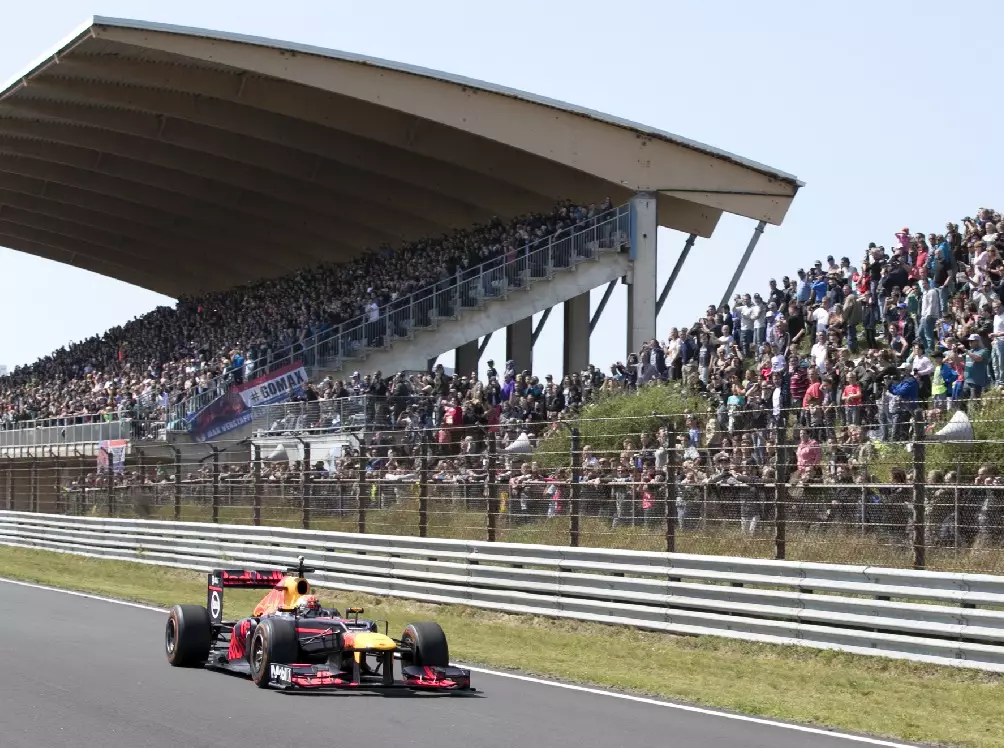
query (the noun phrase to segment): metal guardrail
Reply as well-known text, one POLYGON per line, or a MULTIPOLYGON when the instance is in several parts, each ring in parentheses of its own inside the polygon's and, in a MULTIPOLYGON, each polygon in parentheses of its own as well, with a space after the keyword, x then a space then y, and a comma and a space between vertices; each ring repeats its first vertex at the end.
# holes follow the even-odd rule
POLYGON ((88 417, 84 416, 68 416, 61 418, 16 422, 0 428, 0 449, 18 447, 43 447, 61 444, 92 443, 107 440, 155 438, 163 427, 163 423, 130 418, 120 418, 111 421, 95 420, 91 422, 76 422, 88 417))
POLYGON ((284 528, 66 516, 0 511, 0 544, 43 549, 205 571, 221 564, 258 568, 290 566, 301 553, 318 572, 314 576, 320 587, 498 610, 624 625, 688 635, 712 635, 758 642, 786 644, 1004 672, 1004 611, 974 606, 1004 606, 1004 577, 885 568, 632 551, 310 531, 284 528))
MULTIPOLYGON (((261 376, 298 360, 306 366, 326 365, 339 369, 345 359, 364 358, 368 351, 387 349, 394 341, 410 338, 416 330, 437 328, 440 319, 458 317, 461 310, 482 307, 487 300, 503 298, 514 289, 522 289, 535 282, 552 278, 556 269, 569 269, 583 261, 595 259, 600 252, 616 250, 627 243, 629 235, 630 205, 622 205, 557 233, 527 244, 512 253, 458 272, 455 276, 419 290, 379 307, 376 321, 370 321, 369 315, 361 315, 287 349, 273 354, 267 364, 255 365, 251 378, 261 376)), ((197 408, 184 401, 172 407, 171 421, 179 420, 210 403, 206 402, 197 408)), ((229 372, 212 381, 207 392, 225 393, 229 385, 229 372)))

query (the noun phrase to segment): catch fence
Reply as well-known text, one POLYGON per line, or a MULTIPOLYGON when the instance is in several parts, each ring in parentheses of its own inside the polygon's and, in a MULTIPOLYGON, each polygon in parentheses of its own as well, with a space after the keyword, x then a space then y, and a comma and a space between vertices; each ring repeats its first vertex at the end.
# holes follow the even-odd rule
POLYGON ((268 444, 236 445, 198 460, 156 460, 131 453, 117 475, 98 474, 93 460, 0 460, 0 508, 22 511, 262 525, 381 534, 630 549, 983 572, 1004 572, 1004 488, 993 455, 1004 454, 1004 442, 929 441, 922 412, 911 423, 914 439, 909 442, 806 441, 791 427, 737 434, 693 447, 685 417, 657 416, 600 423, 580 421, 566 429, 553 424, 483 425, 362 432, 332 453, 330 436, 298 436, 293 454, 273 459, 268 444))

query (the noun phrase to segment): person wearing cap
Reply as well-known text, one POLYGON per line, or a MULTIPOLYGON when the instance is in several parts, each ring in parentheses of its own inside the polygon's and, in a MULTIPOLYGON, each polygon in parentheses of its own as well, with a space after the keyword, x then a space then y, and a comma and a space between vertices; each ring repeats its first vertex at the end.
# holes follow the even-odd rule
POLYGON ((806 271, 800 268, 797 272, 798 278, 795 285, 795 299, 802 308, 808 303, 811 292, 811 286, 807 278, 806 271))
POLYGON ((982 338, 978 333, 973 333, 968 336, 965 354, 964 383, 962 396, 965 400, 979 398, 986 387, 990 382, 988 370, 987 353, 983 345, 982 338))

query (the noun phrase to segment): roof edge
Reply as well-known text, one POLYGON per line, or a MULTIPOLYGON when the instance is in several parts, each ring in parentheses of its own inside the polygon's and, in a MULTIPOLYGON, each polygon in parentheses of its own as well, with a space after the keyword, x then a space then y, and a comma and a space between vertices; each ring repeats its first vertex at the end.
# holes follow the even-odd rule
MULTIPOLYGON (((93 16, 89 22, 66 40, 56 51, 43 58, 26 73, 16 77, 10 85, 30 75, 47 60, 72 43, 94 26, 101 26, 178 34, 248 44, 377 67, 388 70, 446 82, 518 99, 635 131, 641 134, 665 140, 689 149, 722 159, 795 185, 796 191, 806 184, 792 174, 682 136, 629 120, 555 99, 463 76, 432 69, 334 49, 232 32, 224 32, 200 28, 156 22, 100 16, 93 16)), ((0 98, 4 97, 8 86, 0 90, 0 98)))
POLYGON ((17 74, 5 81, 0 88, 0 101, 24 79, 31 77, 66 50, 73 47, 84 38, 93 35, 92 30, 95 25, 96 16, 81 24, 72 32, 55 45, 49 48, 49 50, 33 60, 22 73, 17 74))

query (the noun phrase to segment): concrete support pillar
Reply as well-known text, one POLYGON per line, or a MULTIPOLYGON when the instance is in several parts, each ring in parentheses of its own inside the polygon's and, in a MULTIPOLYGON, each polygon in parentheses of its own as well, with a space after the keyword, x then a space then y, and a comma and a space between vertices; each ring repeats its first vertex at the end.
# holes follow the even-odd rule
POLYGON ((532 344, 533 322, 532 317, 528 317, 507 326, 506 331, 506 360, 514 360, 516 372, 520 372, 524 370, 532 371, 532 344))
POLYGON ((476 339, 456 349, 455 354, 455 373, 461 376, 467 376, 473 372, 477 374, 480 355, 479 341, 476 339))
POLYGON ((590 292, 586 292, 564 302, 564 336, 563 367, 562 374, 568 374, 584 370, 588 367, 590 352, 590 292))
POLYGON ((628 288, 628 323, 627 336, 629 343, 628 351, 638 353, 643 342, 656 337, 657 297, 657 202, 655 194, 639 193, 630 202, 631 249, 632 269, 631 283, 628 288))

